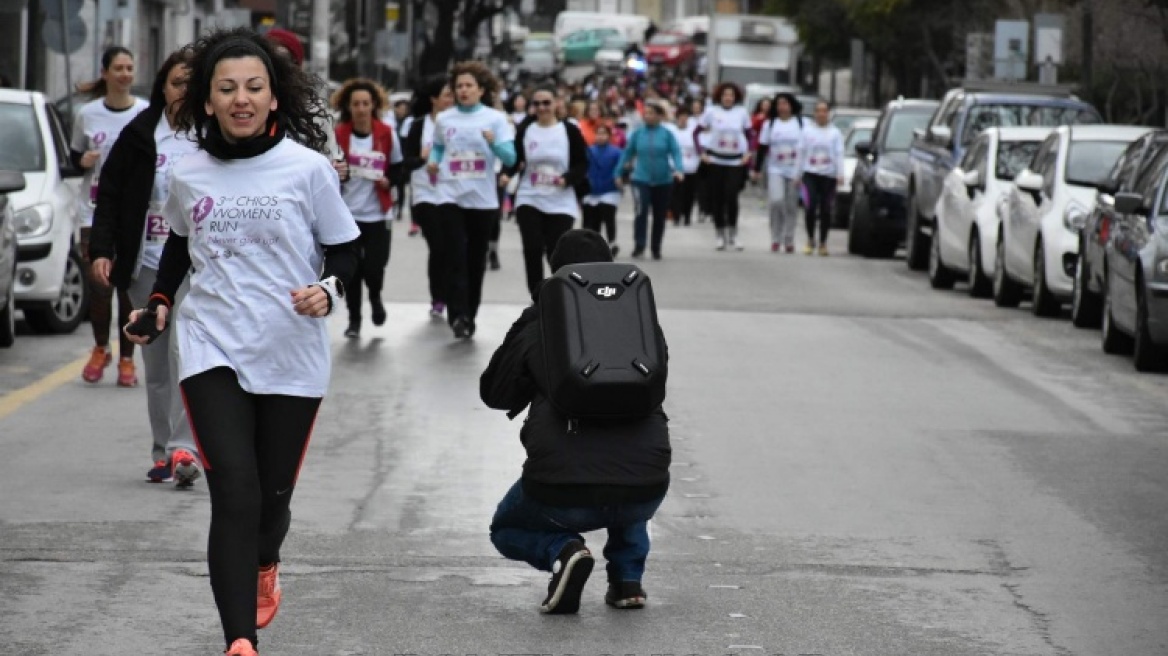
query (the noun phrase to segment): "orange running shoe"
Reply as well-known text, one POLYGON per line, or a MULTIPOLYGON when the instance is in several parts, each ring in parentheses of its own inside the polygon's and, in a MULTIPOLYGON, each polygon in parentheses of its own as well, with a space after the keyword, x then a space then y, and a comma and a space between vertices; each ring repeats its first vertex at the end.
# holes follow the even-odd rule
POLYGON ((250 641, 244 637, 233 641, 231 645, 225 652, 226 656, 258 656, 258 653, 250 641))
POLYGON ((257 628, 265 628, 273 619, 278 611, 282 595, 278 574, 278 563, 274 563, 268 566, 259 568, 257 607, 257 628))
POLYGON ((89 360, 83 369, 82 377, 86 382, 95 383, 101 380, 104 374, 104 369, 112 362, 112 355, 107 347, 95 346, 92 351, 89 360))
POLYGON ((118 363, 118 374, 117 385, 121 387, 134 387, 138 385, 138 379, 136 375, 135 365, 132 358, 121 357, 118 363))

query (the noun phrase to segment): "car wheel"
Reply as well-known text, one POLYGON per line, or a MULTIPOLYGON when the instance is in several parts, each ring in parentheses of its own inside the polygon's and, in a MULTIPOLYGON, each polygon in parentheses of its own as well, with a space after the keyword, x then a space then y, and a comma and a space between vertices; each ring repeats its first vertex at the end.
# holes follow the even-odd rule
POLYGON ((1133 352, 1135 368, 1141 372, 1163 372, 1168 366, 1168 348, 1157 344, 1152 340, 1148 323, 1149 314, 1147 304, 1147 298, 1142 280, 1137 280, 1137 321, 1133 352))
POLYGON ((1090 276, 1088 265, 1083 254, 1085 251, 1080 247, 1080 254, 1076 266, 1073 281, 1072 308, 1071 313, 1073 326, 1080 328, 1098 328, 1102 322, 1101 301, 1099 295, 1089 290, 1087 286, 1087 281, 1090 276))
POLYGON ((15 341, 15 271, 13 277, 13 282, 7 292, 7 299, 3 307, 0 307, 0 348, 7 348, 12 346, 15 341))
POLYGON ((1124 355, 1130 353, 1133 349, 1133 341, 1131 337, 1121 332, 1115 325, 1113 316, 1110 289, 1110 284, 1105 273, 1103 292, 1102 327, 1102 337, 1101 342, 1102 348, 1105 353, 1116 355, 1124 355))
POLYGON ((67 262, 60 295, 56 301, 37 308, 29 308, 25 310, 26 319, 30 327, 35 331, 43 333, 64 334, 73 332, 86 316, 89 302, 89 289, 85 276, 83 263, 79 254, 72 252, 67 262))
POLYGON ((1046 279, 1045 268, 1045 253, 1043 245, 1040 241, 1036 249, 1034 257, 1034 283, 1032 289, 1032 313, 1039 317, 1058 317, 1062 305, 1049 289, 1046 279))
POLYGON ((987 298, 992 295, 993 287, 992 280, 986 275, 982 264, 980 238, 978 232, 974 230, 969 241, 968 252, 969 263, 968 282, 969 295, 974 298, 987 298))
POLYGON ((920 232, 921 217, 918 206, 915 190, 910 189, 908 203, 905 240, 906 258, 906 263, 910 270, 923 270, 927 268, 929 257, 929 239, 920 232))
POLYGON ((1004 308, 1015 308, 1021 303, 1022 289, 1009 275, 1005 270, 1004 259, 1005 250, 1004 239, 999 239, 996 249, 996 253, 993 282, 993 299, 996 306, 1004 308))
POLYGON ((952 289, 956 281, 956 277, 952 271, 945 266, 941 258, 940 247, 940 238, 935 238, 931 240, 932 244, 928 264, 928 273, 930 285, 933 289, 942 290, 952 289))
POLYGON ((859 196, 854 196, 852 205, 850 209, 850 219, 848 222, 848 239, 847 246, 849 254, 863 256, 868 254, 868 247, 871 240, 871 231, 867 221, 860 218, 856 209, 858 202, 859 196))

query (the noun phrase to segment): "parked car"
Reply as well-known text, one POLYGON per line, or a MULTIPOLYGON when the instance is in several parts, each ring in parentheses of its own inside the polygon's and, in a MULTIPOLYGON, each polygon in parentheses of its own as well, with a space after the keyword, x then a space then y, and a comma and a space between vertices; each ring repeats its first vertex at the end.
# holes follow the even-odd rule
POLYGON ((1101 183, 1129 144, 1151 129, 1144 127, 1101 125, 1097 126, 1065 126, 1055 129, 1040 146, 1029 166, 1017 174, 1010 192, 1008 207, 999 237, 994 280, 994 301, 1001 307, 1017 306, 1025 290, 1031 290, 1032 310, 1036 316, 1057 316, 1064 302, 1071 299, 1073 288, 1072 281, 1078 255, 1079 230, 1084 225, 1101 183))
POLYGON ((832 110, 831 123, 845 135, 855 122, 860 119, 870 119, 873 121, 879 117, 880 111, 873 109, 867 109, 851 107, 837 107, 832 110))
POLYGON ((1029 165, 1042 142, 1054 128, 1026 127, 1022 128, 990 128, 984 131, 967 150, 961 162, 947 176, 935 210, 936 221, 929 267, 930 282, 935 289, 950 289, 959 275, 965 276, 972 297, 989 297, 992 292, 991 274, 994 269, 1001 218, 1001 208, 1016 174, 1029 165))
POLYGON ((1155 174, 1161 158, 1168 158, 1168 131, 1158 130, 1146 134, 1132 143, 1118 159, 1106 181, 1100 185, 1094 206, 1079 235, 1079 254, 1073 284, 1071 319, 1074 326, 1082 328, 1098 328, 1102 322, 1102 302, 1105 250, 1112 228, 1116 220, 1115 193, 1149 189, 1155 182, 1155 174))
POLYGON ((1157 157, 1144 185, 1116 193, 1114 199, 1116 219, 1106 244, 1104 266, 1102 346, 1105 352, 1119 354, 1132 353, 1136 369, 1140 371, 1163 371, 1168 368, 1168 157, 1162 151, 1157 157))
POLYGON ((0 348, 7 348, 13 346, 15 339, 15 286, 18 249, 14 224, 14 212, 8 195, 23 190, 26 184, 23 174, 17 171, 0 170, 0 348))
POLYGON ((915 128, 926 124, 938 105, 937 101, 896 99, 888 103, 878 119, 871 141, 856 143, 857 163, 852 182, 852 200, 849 224, 848 249, 850 253, 870 257, 892 257, 903 238, 905 222, 905 198, 908 182, 909 165, 908 154, 915 128))
POLYGON ((907 265, 912 269, 924 269, 928 262, 934 218, 932 214, 946 176, 962 159, 967 148, 985 128, 995 127, 1049 126, 1102 123, 1102 119, 1093 106, 1070 95, 1009 92, 982 90, 970 87, 954 89, 948 92, 934 115, 914 138, 910 155, 911 167, 908 183, 908 207, 905 240, 907 265))
POLYGON ((81 323, 87 311, 88 293, 81 256, 76 247, 79 234, 78 191, 72 180, 82 176, 82 172, 71 165, 66 137, 58 113, 40 92, 0 88, 0 159, 0 168, 22 171, 26 182, 26 189, 9 195, 14 210, 18 249, 16 306, 22 310, 29 326, 38 332, 70 333, 81 323))
POLYGON ((626 61, 626 53, 631 43, 622 36, 617 35, 605 39, 595 56, 594 61, 596 72, 602 75, 618 75, 624 72, 626 61))
POLYGON ((859 143, 870 143, 876 122, 876 117, 860 119, 854 122, 848 130, 844 131, 844 167, 843 175, 844 183, 837 190, 833 218, 833 227, 846 227, 851 210, 852 198, 852 182, 858 159, 858 154, 854 147, 859 143))
POLYGON ((536 82, 555 79, 557 74, 558 66, 553 53, 546 51, 526 51, 516 65, 515 70, 519 83, 536 82))
POLYGON ((694 44, 691 39, 683 35, 659 32, 649 40, 644 49, 647 62, 653 66, 662 66, 690 70, 696 63, 696 52, 694 44))
POLYGON ((561 56, 563 63, 570 64, 593 63, 597 53, 603 45, 605 39, 615 36, 620 36, 621 32, 614 28, 597 28, 581 30, 567 36, 562 43, 561 56))

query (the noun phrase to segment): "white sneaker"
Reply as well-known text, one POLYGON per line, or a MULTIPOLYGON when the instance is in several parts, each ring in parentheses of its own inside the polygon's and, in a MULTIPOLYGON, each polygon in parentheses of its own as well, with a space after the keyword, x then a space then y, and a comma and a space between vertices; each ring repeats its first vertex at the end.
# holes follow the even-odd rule
POLYGON ((720 230, 716 238, 716 244, 715 248, 720 251, 725 250, 727 245, 726 239, 723 233, 720 230))

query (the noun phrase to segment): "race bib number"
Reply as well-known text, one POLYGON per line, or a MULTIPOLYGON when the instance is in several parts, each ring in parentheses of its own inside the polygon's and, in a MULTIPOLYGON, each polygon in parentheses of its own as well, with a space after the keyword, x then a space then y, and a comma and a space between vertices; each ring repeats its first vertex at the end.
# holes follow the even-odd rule
POLYGON ((724 131, 718 133, 715 140, 715 150, 729 152, 737 152, 739 148, 738 134, 724 131))
POLYGON ((487 172, 487 164, 485 155, 476 151, 460 151, 449 154, 449 171, 451 176, 456 179, 465 180, 486 178, 487 172))
POLYGON ((830 151, 824 147, 817 147, 810 152, 808 159, 808 165, 811 167, 821 167, 829 165, 832 161, 832 157, 830 151))
POLYGON ((90 207, 95 207, 98 197, 99 185, 96 177, 90 185, 89 194, 89 203, 90 207))
POLYGON ((773 154, 773 158, 776 164, 781 165, 795 165, 797 157, 797 149, 788 144, 783 144, 775 147, 773 154))
POLYGON ((561 176, 559 172, 553 167, 549 165, 541 165, 536 167, 530 176, 530 181, 533 186, 546 187, 553 187, 558 186, 557 183, 561 176))
POLYGON ((375 181, 384 179, 387 161, 383 153, 375 151, 368 152, 351 152, 347 157, 351 176, 368 180, 375 181))
POLYGON ((682 148, 683 158, 688 159, 693 159, 697 157, 696 149, 692 146, 686 146, 682 148))
POLYGON ((146 223, 146 240, 155 243, 166 241, 170 231, 170 227, 166 218, 161 215, 161 208, 152 204, 146 223))

